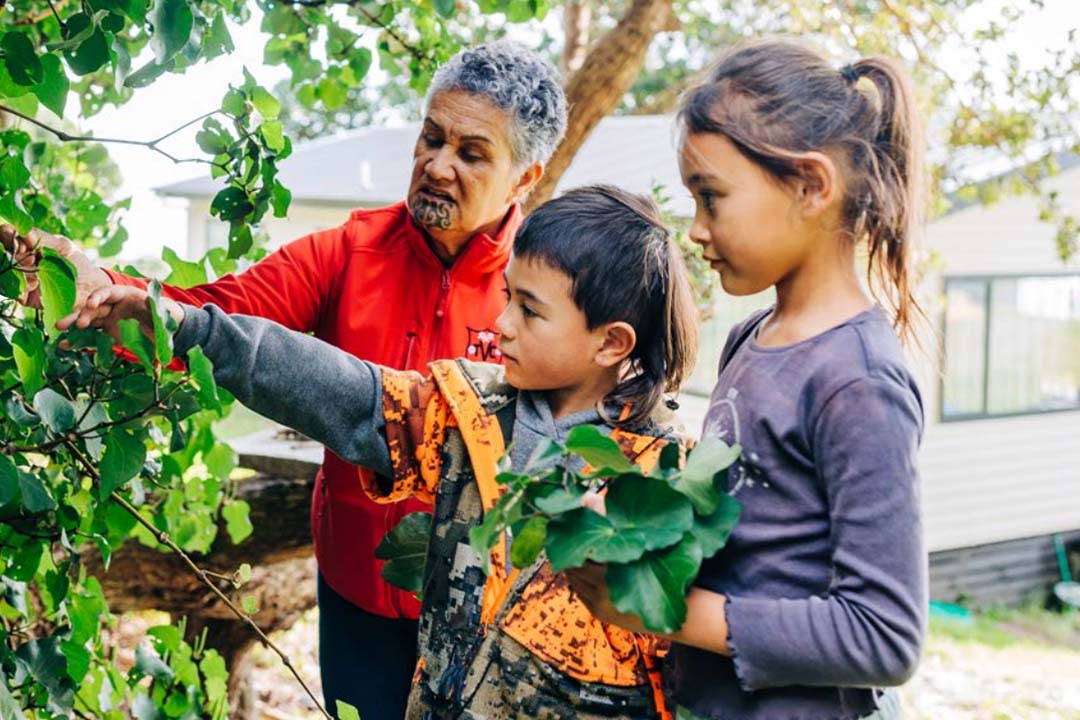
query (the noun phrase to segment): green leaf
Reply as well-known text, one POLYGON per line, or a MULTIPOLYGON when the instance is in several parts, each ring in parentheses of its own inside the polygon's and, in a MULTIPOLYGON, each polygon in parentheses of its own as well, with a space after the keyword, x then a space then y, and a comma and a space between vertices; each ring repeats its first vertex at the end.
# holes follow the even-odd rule
POLYGON ((684 532, 690 529, 693 523, 693 509, 691 503, 664 481, 635 475, 616 477, 610 486, 605 502, 608 521, 615 527, 622 539, 640 548, 639 557, 645 551, 668 547, 680 541, 684 532))
POLYGON ((97 578, 89 577, 86 584, 86 592, 77 593, 71 596, 67 605, 67 613, 71 628, 71 641, 78 643, 83 643, 96 637, 101 621, 107 611, 107 606, 97 578))
POLYGON ((92 661, 90 653, 84 646, 68 639, 61 642, 61 649, 67 661, 68 673, 69 678, 78 686, 82 683, 89 671, 92 661))
POLYGON ((108 433, 105 439, 105 447, 99 469, 101 481, 100 496, 104 499, 112 492, 126 483, 140 472, 146 460, 146 447, 142 440, 115 426, 108 433))
MULTIPOLYGON (((26 716, 23 714, 21 706, 14 699, 7 688, 6 682, 0 682, 0 717, 9 718, 12 720, 23 720, 26 716)), ((339 716, 344 720, 345 716, 340 714, 340 707, 342 704, 339 700, 339 716)), ((354 720, 359 720, 358 713, 354 720)))
POLYGON ((6 456, 0 454, 0 507, 5 506, 19 496, 19 473, 17 468, 13 462, 6 456))
POLYGON ((237 456, 234 450, 226 443, 217 443, 209 452, 204 454, 203 460, 211 474, 222 481, 226 481, 237 464, 237 456))
POLYGON ((172 270, 164 282, 170 285, 185 288, 206 283, 207 279, 205 268, 199 263, 186 261, 179 257, 173 249, 166 246, 162 252, 162 258, 172 270))
POLYGON ((139 321, 131 318, 127 318, 119 321, 118 325, 123 347, 133 352, 147 370, 152 371, 155 352, 154 344, 143 334, 139 321))
POLYGON ((372 53, 368 48, 360 47, 354 50, 350 56, 348 62, 349 68, 353 71, 354 80, 358 83, 363 80, 369 70, 372 63, 372 53))
POLYGON ((71 41, 71 46, 64 47, 64 54, 72 71, 81 76, 95 72, 104 66, 110 59, 108 38, 102 30, 96 26, 91 17, 81 12, 73 15, 68 18, 63 29, 64 40, 71 41))
POLYGON ((268 148, 275 152, 279 152, 285 148, 285 141, 281 123, 277 121, 266 121, 260 128, 260 132, 268 148))
POLYGON ((150 312, 153 324, 153 343, 156 360, 163 365, 167 365, 173 360, 172 333, 178 325, 161 301, 161 285, 159 281, 153 280, 149 287, 150 312))
POLYGON ((31 86, 41 82, 44 74, 42 63, 35 51, 33 43, 27 36, 21 32, 12 30, 6 33, 0 41, 0 48, 3 52, 4 63, 12 80, 19 85, 31 86))
POLYGON ((695 515, 694 523, 690 531, 697 540, 701 547, 704 558, 710 558, 723 548, 738 520, 742 509, 740 503, 732 496, 723 493, 714 512, 710 515, 704 517, 695 515))
POLYGON ((253 237, 250 226, 243 224, 234 224, 230 226, 228 250, 228 258, 238 258, 244 256, 251 248, 253 244, 253 237))
POLYGON ((174 66, 174 62, 170 60, 164 64, 160 64, 154 61, 150 61, 140 68, 127 76, 123 81, 123 85, 128 88, 136 89, 148 86, 155 81, 155 80, 174 66))
POLYGON ((381 572, 383 579, 396 587, 412 592, 419 592, 422 588, 428 540, 431 532, 432 514, 425 512, 415 512, 407 515, 390 531, 386 534, 375 550, 375 557, 385 562, 381 572))
POLYGON ((45 249, 38 267, 38 275, 41 291, 45 329, 47 333, 55 333, 55 323, 73 312, 76 296, 76 271, 69 261, 50 250, 45 249))
POLYGON ((46 487, 42 482, 39 476, 33 473, 19 471, 19 481, 22 506, 28 513, 37 513, 55 510, 57 505, 46 487))
POLYGON ((4 157, 0 164, 0 182, 2 182, 5 190, 10 193, 22 188, 26 185, 30 178, 30 173, 19 157, 9 155, 4 157))
POLYGON ((736 461, 742 452, 739 445, 730 446, 716 438, 706 438, 690 452, 686 465, 675 477, 672 484, 675 489, 691 500, 696 511, 703 515, 709 515, 715 510, 719 501, 719 493, 716 486, 715 476, 736 461))
POLYGON ((226 522, 226 530, 234 544, 238 544, 251 535, 253 528, 249 518, 250 506, 245 500, 235 500, 223 505, 221 511, 222 516, 226 522))
POLYGON ((41 58, 44 74, 42 81, 34 86, 32 90, 42 104, 59 117, 63 117, 70 86, 70 82, 58 57, 49 53, 41 58))
POLYGON ((23 208, 14 192, 6 192, 0 199, 0 215, 13 225, 19 234, 24 235, 33 229, 34 224, 33 219, 23 208))
POLYGON ((116 231, 105 242, 98 246, 97 250, 100 258, 111 257, 119 254, 128 238, 128 231, 122 226, 116 228, 116 231))
POLYGON ((205 409, 221 410, 221 404, 213 374, 212 363, 205 355, 200 347, 194 346, 189 350, 187 358, 188 362, 188 368, 195 385, 200 403, 205 409))
POLYGON ((155 651, 145 644, 140 643, 136 648, 134 665, 131 669, 131 673, 137 677, 150 677, 160 682, 167 684, 171 683, 175 676, 173 671, 158 655, 155 651))
POLYGON ((230 222, 244 218, 254 210, 254 206, 250 201, 246 192, 239 187, 228 186, 216 194, 211 204, 211 213, 218 217, 223 221, 230 222))
POLYGON ((640 543, 632 539, 620 536, 613 525, 604 517, 587 508, 580 508, 552 518, 548 524, 545 548, 554 571, 559 572, 568 568, 581 567, 586 561, 624 563, 641 557, 643 550, 640 543))
POLYGON ((225 13, 223 9, 215 15, 208 32, 204 37, 202 50, 205 59, 210 60, 220 55, 233 52, 235 48, 233 41, 225 22, 225 13))
POLYGON ((253 615, 257 613, 259 609, 254 596, 250 595, 245 595, 242 599, 242 605, 244 612, 249 615, 253 615))
POLYGON ((648 630, 658 633, 670 633, 680 629, 686 617, 686 592, 699 571, 702 560, 702 549, 691 536, 673 547, 650 552, 640 559, 628 564, 612 564, 607 566, 605 576, 613 604, 621 611, 638 615, 648 630))
POLYGON ((610 471, 618 474, 635 472, 636 468, 625 456, 617 443, 609 437, 603 435, 595 425, 580 425, 575 427, 568 433, 565 445, 567 450, 580 456, 597 472, 610 471))
POLYGON ((317 88, 318 96, 327 110, 334 111, 340 109, 344 104, 348 97, 347 90, 343 84, 336 80, 330 77, 324 77, 319 82, 317 88))
POLYGON ((34 396, 33 405, 35 411, 51 431, 57 435, 63 435, 75 425, 76 419, 74 406, 72 402, 51 388, 44 388, 34 396))
POLYGON ((361 720, 358 710, 353 706, 340 700, 336 700, 336 711, 338 720, 361 720))
MULTIPOLYGON (((14 270, 11 266, 4 270, 0 270, 0 295, 12 299, 17 299, 21 296, 25 289, 25 283, 23 273, 14 270)), ((3 263, 7 263, 6 257, 3 263)))
POLYGON ((194 23, 194 16, 187 0, 154 0, 154 5, 149 14, 149 19, 154 28, 154 32, 150 39, 149 44, 159 65, 173 58, 189 41, 194 23))
POLYGON ((252 92, 251 101, 264 120, 272 120, 277 119, 280 113, 280 102, 264 88, 256 86, 252 92))
POLYGON ((235 117, 241 116, 245 113, 246 107, 246 101, 243 93, 231 87, 226 93, 222 100, 221 109, 225 112, 235 117))
POLYGON ((30 641, 16 649, 15 656, 32 678, 44 687, 48 694, 47 705, 49 710, 66 716, 70 715, 74 700, 74 685, 67 673, 67 660, 60 648, 60 640, 56 635, 30 641))
POLYGON ((536 497, 533 502, 537 509, 549 515, 556 515, 582 507, 582 500, 585 494, 585 489, 577 485, 572 485, 567 488, 556 488, 541 496, 536 497))
POLYGON ((534 517, 529 519, 514 537, 511 547, 510 560, 515 567, 526 568, 532 565, 543 549, 548 521, 546 517, 534 517))
POLYGON ((445 18, 452 18, 456 11, 456 0, 433 0, 434 7, 438 14, 445 18))
POLYGON ((239 582, 244 583, 250 582, 252 575, 252 569, 250 564, 246 563, 242 563, 238 568, 237 575, 239 582))
POLYGON ((272 188, 271 201, 275 217, 282 218, 286 217, 288 209, 291 203, 292 195, 291 191, 275 179, 272 188))
POLYGON ((23 387, 24 398, 32 398, 45 384, 45 354, 43 337, 37 328, 29 328, 23 327, 14 333, 11 340, 14 358, 23 387))

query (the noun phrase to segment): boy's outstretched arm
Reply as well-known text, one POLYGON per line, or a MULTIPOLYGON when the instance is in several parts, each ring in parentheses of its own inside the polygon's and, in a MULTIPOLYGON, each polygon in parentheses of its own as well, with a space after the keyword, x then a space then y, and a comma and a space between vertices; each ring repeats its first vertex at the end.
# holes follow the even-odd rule
MULTIPOLYGON (((181 321, 173 340, 175 353, 183 358, 192 347, 200 346, 213 364, 215 381, 234 395, 240 402, 261 415, 295 429, 321 443, 348 462, 369 468, 381 475, 390 475, 390 458, 383 430, 381 371, 377 366, 360 360, 316 338, 295 332, 264 318, 227 314, 214 305, 198 308, 166 301, 169 311, 181 321)), ((146 292, 137 288, 114 286, 94 292, 80 309, 58 323, 58 327, 98 327, 118 336, 117 325, 124 318, 138 319, 145 330, 151 327, 146 292)))

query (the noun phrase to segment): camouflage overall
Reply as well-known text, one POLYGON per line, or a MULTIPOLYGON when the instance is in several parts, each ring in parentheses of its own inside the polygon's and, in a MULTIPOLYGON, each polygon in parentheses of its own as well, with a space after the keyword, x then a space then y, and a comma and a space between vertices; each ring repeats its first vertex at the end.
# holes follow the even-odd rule
MULTIPOLYGON (((383 379, 386 432, 393 468, 392 488, 366 481, 365 490, 379 502, 395 502, 410 496, 433 502, 435 507, 426 561, 419 639, 420 657, 406 716, 412 720, 435 718, 654 718, 665 711, 658 690, 658 659, 667 648, 660 640, 600 623, 571 591, 562 575, 554 575, 542 554, 533 566, 519 572, 509 567, 502 542, 492 551, 492 577, 484 577, 479 556, 469 546, 469 530, 481 522, 484 509, 496 500, 495 462, 505 449, 500 422, 512 418, 517 392, 505 382, 502 367, 459 360, 433 363, 431 378, 408 372, 386 372, 383 379)), ((654 462, 662 444, 654 436, 615 431, 611 434, 631 457, 640 454, 639 462, 654 462)))

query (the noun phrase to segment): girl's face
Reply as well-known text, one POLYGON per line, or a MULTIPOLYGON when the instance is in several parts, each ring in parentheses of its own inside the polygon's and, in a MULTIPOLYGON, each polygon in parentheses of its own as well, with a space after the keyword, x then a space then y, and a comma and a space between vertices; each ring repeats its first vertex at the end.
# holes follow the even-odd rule
POLYGON ((511 258, 506 273, 508 305, 495 323, 500 335, 499 345, 505 364, 507 381, 516 388, 527 390, 554 390, 571 394, 580 391, 587 392, 610 372, 607 350, 608 325, 602 325, 592 330, 588 329, 584 312, 573 302, 571 279, 562 272, 534 259, 511 258))
POLYGON ((712 133, 695 133, 684 136, 680 150, 680 168, 683 181, 694 197, 696 209, 689 237, 702 246, 704 257, 720 275, 723 289, 731 295, 751 295, 779 283, 803 263, 810 244, 803 217, 796 201, 798 188, 779 181, 744 156, 724 135, 712 133))

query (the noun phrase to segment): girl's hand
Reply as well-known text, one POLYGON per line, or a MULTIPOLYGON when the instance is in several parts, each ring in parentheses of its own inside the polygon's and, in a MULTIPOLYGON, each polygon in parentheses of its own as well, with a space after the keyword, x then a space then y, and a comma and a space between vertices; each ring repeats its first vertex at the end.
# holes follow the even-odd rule
MULTIPOLYGON (((150 311, 149 294, 144 290, 135 287, 110 285, 91 292, 84 303, 71 314, 57 322, 57 329, 65 330, 71 327, 82 329, 90 327, 101 329, 110 335, 114 340, 121 341, 119 325, 120 321, 126 319, 134 319, 138 321, 142 332, 148 336, 153 336, 153 319, 150 311)), ((183 308, 175 302, 166 298, 160 299, 172 317, 179 324, 184 320, 183 308)))
POLYGON ((571 588, 585 604, 596 618, 605 623, 618 626, 636 633, 648 633, 638 616, 620 611, 613 605, 605 580, 606 565, 588 562, 583 567, 564 570, 571 588))

